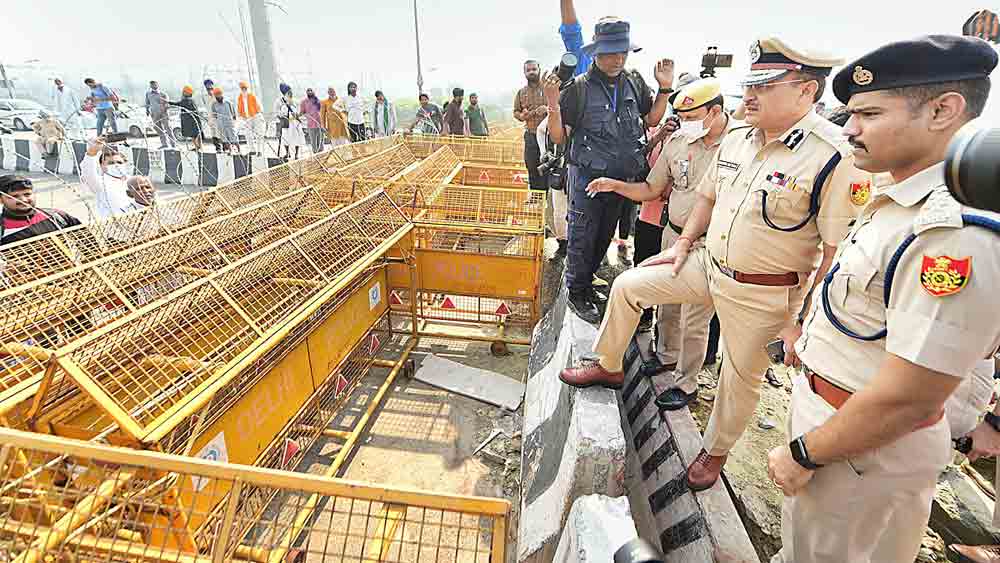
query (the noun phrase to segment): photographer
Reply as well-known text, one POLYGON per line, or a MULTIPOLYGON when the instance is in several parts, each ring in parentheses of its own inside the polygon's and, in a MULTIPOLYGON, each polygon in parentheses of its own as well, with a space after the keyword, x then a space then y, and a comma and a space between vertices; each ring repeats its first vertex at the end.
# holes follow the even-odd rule
POLYGON ((124 155, 106 142, 106 137, 101 136, 90 142, 85 155, 80 164, 80 175, 82 184, 88 189, 95 198, 95 204, 98 218, 103 220, 145 208, 153 203, 155 196, 155 189, 149 179, 141 176, 130 176, 131 167, 127 163, 124 155))
POLYGON ((673 81, 673 61, 663 60, 656 65, 655 76, 660 87, 655 99, 638 72, 624 71, 628 54, 639 49, 629 41, 629 23, 616 18, 604 18, 595 25, 595 40, 583 50, 594 57, 593 67, 562 92, 558 75, 550 74, 544 79, 544 91, 548 106, 549 135, 556 144, 569 141, 568 197, 570 201, 568 261, 566 275, 571 307, 582 319, 595 324, 602 319, 596 303, 605 299, 593 289, 593 277, 610 243, 625 200, 618 194, 602 194, 592 198, 585 191, 590 181, 602 177, 631 181, 643 179, 648 171, 645 150, 645 128, 659 123, 665 112, 673 81))

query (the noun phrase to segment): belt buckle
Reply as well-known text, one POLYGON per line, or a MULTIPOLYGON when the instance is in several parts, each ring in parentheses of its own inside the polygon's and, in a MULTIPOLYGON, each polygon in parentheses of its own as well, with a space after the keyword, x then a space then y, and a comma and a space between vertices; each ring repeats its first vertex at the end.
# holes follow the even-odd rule
POLYGON ((724 265, 719 262, 718 266, 720 270, 726 275, 731 278, 735 279, 735 270, 724 265))

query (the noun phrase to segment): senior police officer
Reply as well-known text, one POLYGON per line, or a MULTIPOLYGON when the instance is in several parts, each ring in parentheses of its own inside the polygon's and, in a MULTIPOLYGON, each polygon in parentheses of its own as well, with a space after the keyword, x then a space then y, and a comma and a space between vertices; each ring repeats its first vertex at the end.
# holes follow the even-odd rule
MULTIPOLYGON (((589 193, 615 192, 637 201, 666 200, 661 222, 667 226, 662 236, 661 251, 670 248, 681 234, 685 223, 698 198, 696 188, 710 166, 723 138, 732 128, 734 123, 725 111, 719 82, 714 79, 702 79, 689 84, 671 96, 672 108, 681 121, 679 130, 669 139, 645 182, 630 183, 604 178, 592 181, 588 187, 589 193)), ((671 358, 676 358, 675 386, 663 392, 656 400, 658 406, 670 410, 681 409, 697 397, 697 375, 704 362, 707 350, 709 323, 715 310, 709 302, 683 304, 662 304, 657 309, 657 333, 656 354, 640 368, 643 375, 652 376, 666 371, 671 358)))
POLYGON ((736 127, 725 137, 699 187, 699 198, 676 242, 670 248, 617 278, 613 284, 607 313, 594 346, 599 362, 562 371, 560 378, 569 385, 622 385, 622 356, 634 332, 643 307, 660 304, 697 303, 716 307, 725 346, 717 396, 704 437, 704 448, 687 470, 688 486, 698 491, 715 484, 731 448, 742 434, 759 401, 762 376, 770 362, 764 346, 779 333, 789 341, 788 352, 801 329, 797 322, 815 274, 822 277, 864 201, 851 198, 851 184, 862 184, 866 175, 854 168, 850 148, 837 127, 812 111, 825 87, 825 78, 838 60, 800 50, 773 36, 756 41, 751 48, 752 70, 743 83, 748 127, 736 127), (704 246, 694 244, 704 234, 704 246))
POLYGON ((628 54, 640 49, 629 40, 629 23, 616 18, 604 18, 596 24, 594 42, 583 48, 595 58, 589 71, 560 93, 560 79, 552 73, 545 77, 544 85, 548 106, 548 131, 554 143, 560 144, 568 137, 570 142, 568 151, 569 221, 567 279, 570 306, 580 317, 592 323, 600 322, 600 315, 595 302, 605 301, 593 288, 593 276, 608 248, 624 202, 622 195, 610 193, 590 197, 585 190, 592 179, 603 177, 625 180, 643 179, 648 170, 645 151, 645 128, 658 124, 666 111, 668 95, 673 92, 673 62, 668 60, 659 60, 654 71, 660 89, 655 97, 637 72, 624 70, 628 54))
POLYGON ((834 78, 834 93, 852 112, 843 132, 849 136, 858 167, 879 174, 874 197, 846 239, 807 317, 804 331, 795 346, 804 371, 795 377, 788 428, 791 444, 774 449, 769 456, 769 474, 786 495, 782 524, 783 549, 772 561, 801 563, 914 561, 928 520, 937 477, 951 458, 949 423, 942 417, 945 401, 977 363, 1000 347, 1000 304, 993 289, 1000 274, 1000 260, 999 215, 963 206, 950 196, 944 184, 944 160, 948 143, 961 126, 981 113, 990 89, 989 75, 997 64, 997 55, 986 42, 973 38, 939 35, 888 44, 851 63, 834 78))

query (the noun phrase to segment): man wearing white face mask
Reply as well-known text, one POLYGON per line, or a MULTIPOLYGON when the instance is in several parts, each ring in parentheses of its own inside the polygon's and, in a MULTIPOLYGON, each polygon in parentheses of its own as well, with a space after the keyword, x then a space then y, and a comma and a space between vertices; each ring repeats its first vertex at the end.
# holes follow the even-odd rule
POLYGON ((105 219, 145 208, 153 199, 151 194, 141 197, 135 197, 135 191, 129 185, 131 166, 126 163, 124 155, 105 144, 103 136, 89 142, 86 154, 80 164, 81 183, 94 195, 98 219, 105 219))
MULTIPOLYGON (((662 200, 666 202, 659 222, 667 227, 663 230, 661 246, 663 250, 671 247, 680 235, 697 198, 696 187, 711 164, 723 137, 734 125, 724 110, 720 86, 715 79, 704 79, 692 82, 671 96, 670 102, 680 121, 680 128, 669 138, 645 183, 628 183, 601 178, 589 186, 596 191, 613 191, 636 201, 662 200)), ((709 303, 658 305, 656 354, 641 367, 641 373, 650 377, 668 371, 666 365, 676 358, 675 387, 663 392, 656 400, 657 406, 669 410, 681 409, 696 398, 698 388, 697 375, 704 362, 707 349, 709 324, 715 308, 709 303)), ((694 244, 704 244, 701 239, 694 244)))

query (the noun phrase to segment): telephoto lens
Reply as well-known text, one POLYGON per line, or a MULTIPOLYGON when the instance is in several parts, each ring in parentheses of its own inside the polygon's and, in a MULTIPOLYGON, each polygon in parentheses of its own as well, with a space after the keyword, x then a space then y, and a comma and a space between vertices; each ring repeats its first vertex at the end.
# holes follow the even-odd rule
POLYGON ((664 559, 657 549, 648 541, 642 538, 637 537, 620 547, 614 554, 614 563, 663 563, 664 559))
POLYGON ((964 205, 980 209, 1000 213, 1000 128, 985 128, 965 127, 956 134, 949 145, 945 162, 945 178, 947 187, 952 196, 964 205))
POLYGON ((576 68, 578 64, 578 59, 575 54, 568 52, 561 57, 559 66, 557 72, 557 74, 562 84, 566 84, 572 80, 576 68))

